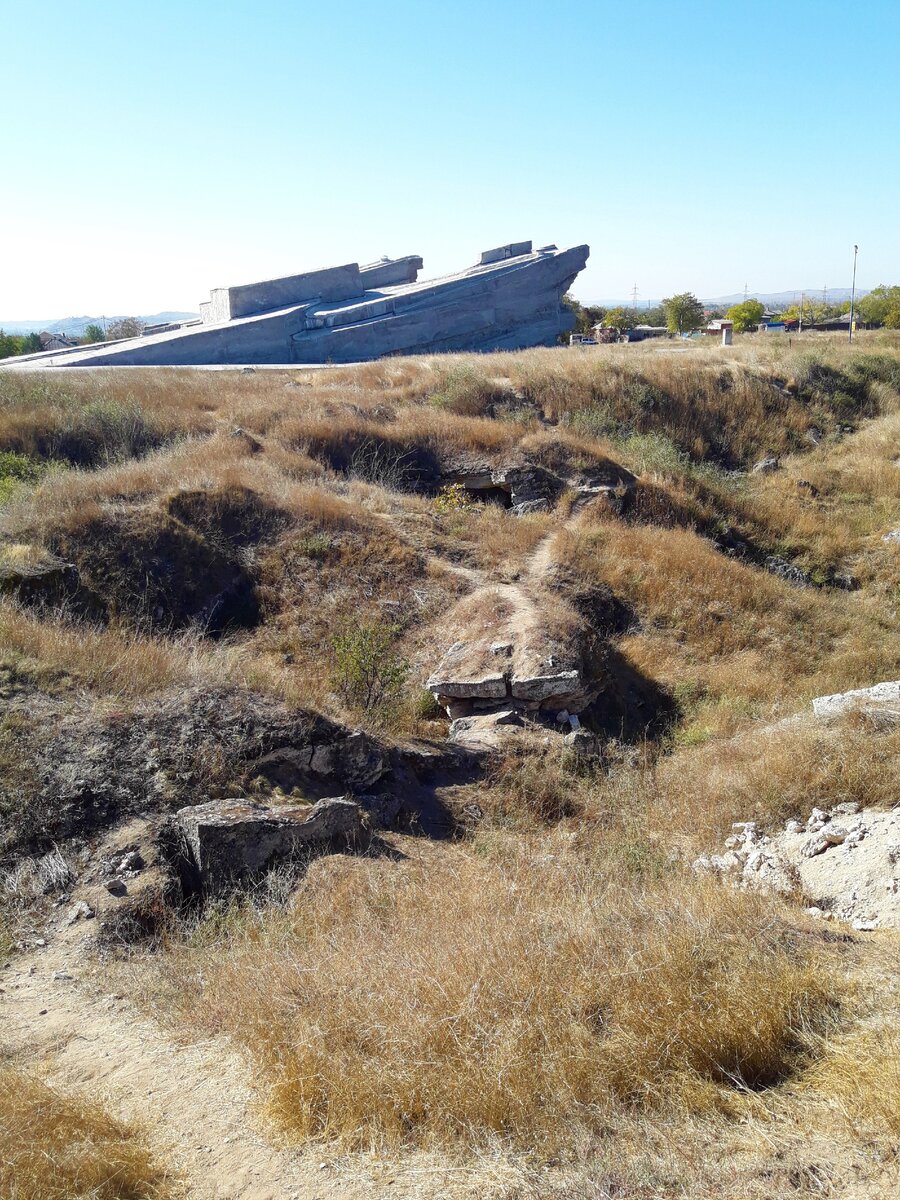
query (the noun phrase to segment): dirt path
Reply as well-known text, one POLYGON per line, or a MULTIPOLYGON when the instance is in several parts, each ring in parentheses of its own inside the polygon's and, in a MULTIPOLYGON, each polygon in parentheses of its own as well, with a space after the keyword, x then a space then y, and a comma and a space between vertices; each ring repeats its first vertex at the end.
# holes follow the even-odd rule
POLYGON ((182 1047, 120 997, 102 993, 92 982, 85 958, 85 933, 14 958, 0 976, 3 1045, 24 1064, 38 1065, 65 1091, 83 1091, 118 1117, 143 1123, 158 1158, 184 1182, 186 1196, 200 1200, 305 1200, 372 1196, 372 1187, 334 1179, 332 1171, 308 1153, 291 1153, 273 1148, 258 1132, 263 1126, 239 1056, 218 1040, 182 1047))

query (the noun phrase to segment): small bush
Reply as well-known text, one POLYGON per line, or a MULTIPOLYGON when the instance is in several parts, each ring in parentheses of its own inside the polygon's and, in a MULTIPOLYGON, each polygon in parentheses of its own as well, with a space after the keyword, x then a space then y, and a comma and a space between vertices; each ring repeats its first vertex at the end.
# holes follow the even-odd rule
POLYGON ((294 544, 297 553, 316 561, 320 561, 326 558, 334 543, 333 539, 327 532, 319 531, 298 538, 294 544))
POLYGON ((473 507, 474 502, 470 494, 461 483, 453 483, 442 488, 434 500, 434 507, 439 514, 449 514, 466 511, 473 507))
POLYGON ((391 490, 404 490, 409 487, 413 474, 410 453, 404 452, 403 449, 375 439, 367 439, 355 448, 350 457, 347 474, 391 490))
POLYGON ((472 365, 464 363, 445 368, 439 375, 438 387, 429 398, 433 405, 462 416, 493 416, 495 406, 498 402, 509 399, 509 394, 487 379, 472 365))
POLYGON ((332 646, 335 658, 334 687, 346 703, 365 712, 388 708, 398 701, 408 674, 408 665, 393 649, 399 629, 395 626, 379 623, 372 623, 349 627, 334 636, 332 646))
POLYGON ((26 456, 12 451, 0 451, 0 505, 8 500, 22 484, 36 482, 43 472, 43 465, 26 456))

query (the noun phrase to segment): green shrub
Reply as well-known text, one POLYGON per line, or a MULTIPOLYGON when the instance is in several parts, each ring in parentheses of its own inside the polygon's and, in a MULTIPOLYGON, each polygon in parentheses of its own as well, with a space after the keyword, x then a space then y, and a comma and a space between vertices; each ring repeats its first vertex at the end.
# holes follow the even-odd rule
POLYGON ((461 483, 453 483, 442 488, 434 500, 434 507, 439 514, 450 514, 468 510, 472 508, 474 502, 470 494, 461 483))
POLYGON ((0 451, 0 504, 7 501, 20 485, 35 482, 39 479, 43 471, 42 465, 25 455, 10 451, 0 451))
POLYGON ((296 548, 298 553, 316 561, 324 560, 333 546, 333 539, 329 534, 323 531, 318 531, 296 539, 296 548))
POLYGON ((510 394, 489 380, 470 364, 459 364, 441 370, 438 377, 438 387, 429 397, 430 404, 464 416, 494 416, 494 406, 500 402, 509 400, 510 394))
POLYGON ((376 622, 349 626, 333 637, 332 644, 335 660, 334 687, 347 704, 366 712, 392 707, 398 701, 408 674, 408 665, 395 651, 393 647, 399 630, 397 626, 376 622))

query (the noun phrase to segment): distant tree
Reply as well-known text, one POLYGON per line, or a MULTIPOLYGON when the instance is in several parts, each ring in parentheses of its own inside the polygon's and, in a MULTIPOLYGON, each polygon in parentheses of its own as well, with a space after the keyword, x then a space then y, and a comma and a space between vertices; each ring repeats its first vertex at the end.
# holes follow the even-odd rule
POLYGON ((144 323, 138 319, 133 317, 128 317, 112 323, 108 328, 106 338, 110 340, 129 338, 140 336, 144 328, 144 323))
POLYGON ((634 310, 627 309, 623 306, 618 306, 607 311, 602 322, 605 327, 617 329, 623 331, 633 329, 636 323, 634 310))
POLYGON ((24 354, 39 353, 42 349, 40 335, 34 331, 23 339, 23 345, 20 353, 24 354))
POLYGON ((83 334, 82 341, 85 344, 94 344, 106 340, 106 336, 100 326, 96 324, 89 324, 85 329, 83 334))
POLYGON ((667 324, 667 320, 665 310, 661 304, 650 308, 642 310, 637 314, 640 318, 639 323, 657 327, 663 326, 667 324))
MULTIPOLYGON (((561 304, 570 310, 575 320, 574 332, 585 334, 590 332, 590 326, 588 317, 582 305, 574 297, 567 293, 562 298, 561 304)), ((568 331, 560 336, 560 342, 568 342, 568 331)))
POLYGON ((882 325, 888 328, 900 328, 900 285, 887 286, 882 284, 875 288, 857 302, 857 310, 862 320, 867 324, 882 325))
POLYGON ((662 305, 666 315, 666 324, 671 333, 683 334, 700 328, 704 322, 704 312, 703 305, 693 293, 688 292, 675 295, 662 301, 662 305))
POLYGON ((20 353, 20 340, 14 336, 7 334, 0 328, 0 359, 8 358, 16 355, 20 353))
MULTIPOLYGON (((605 307, 593 305, 584 306, 571 295, 567 293, 562 299, 562 304, 572 312, 576 321, 575 332, 587 335, 592 333, 594 326, 602 322, 606 311, 605 307)), ((560 337, 561 342, 568 343, 568 332, 560 337)))
POLYGON ((745 332, 758 326, 765 310, 763 304, 757 300, 748 299, 729 308, 726 313, 726 318, 732 321, 736 332, 745 332))
POLYGON ((803 327, 819 323, 830 318, 839 316, 850 306, 831 305, 804 299, 802 307, 798 304, 790 305, 781 315, 781 319, 787 321, 798 321, 802 315, 803 327))
POLYGON ((602 323, 606 314, 607 310, 604 306, 594 305, 583 306, 583 311, 587 319, 589 330, 595 326, 602 323))

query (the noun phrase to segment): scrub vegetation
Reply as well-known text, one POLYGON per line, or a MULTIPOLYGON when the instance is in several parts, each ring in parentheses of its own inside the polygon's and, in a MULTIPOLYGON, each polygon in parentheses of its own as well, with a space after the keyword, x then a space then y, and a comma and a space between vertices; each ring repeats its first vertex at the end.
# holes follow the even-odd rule
MULTIPOLYGON (((305 798, 255 774, 268 722, 363 728, 389 755, 445 749, 449 720, 424 687, 462 618, 488 623, 502 596, 523 595, 550 629, 584 623, 601 688, 580 719, 600 748, 585 759, 550 725, 537 725, 471 770, 430 779, 450 836, 430 839, 414 823, 381 830, 369 854, 321 857, 296 882, 274 877, 250 892, 176 914, 161 938, 91 967, 179 1039, 220 1040, 240 1050, 274 1138, 357 1173, 389 1161, 409 1194, 529 1198, 887 1195, 897 1175, 897 934, 855 935, 806 915, 804 900, 733 889, 690 870, 696 855, 722 845, 734 821, 756 820, 764 830, 841 800, 888 807, 898 802, 900 733, 855 722, 829 728, 790 719, 818 696, 900 677, 900 547, 883 536, 900 524, 900 342, 889 332, 861 335, 851 348, 825 337, 749 336, 733 347, 612 346, 405 359, 310 371, 0 373, 0 794, 5 879, 54 849, 53 804, 84 805, 93 837, 146 804, 154 816, 215 795, 305 798), (507 479, 518 469, 555 482, 544 505, 516 514, 507 479), (201 750, 168 746, 206 698, 201 750), (88 793, 102 757, 113 755, 108 794, 88 793)), ((0 1173, 18 1162, 14 1196, 165 1196, 167 1184, 128 1128, 14 1067, 0 1093, 0 1173), (113 1193, 90 1164, 98 1157, 129 1182, 113 1193)), ((21 887, 0 906, 11 954, 57 893, 21 887)))

